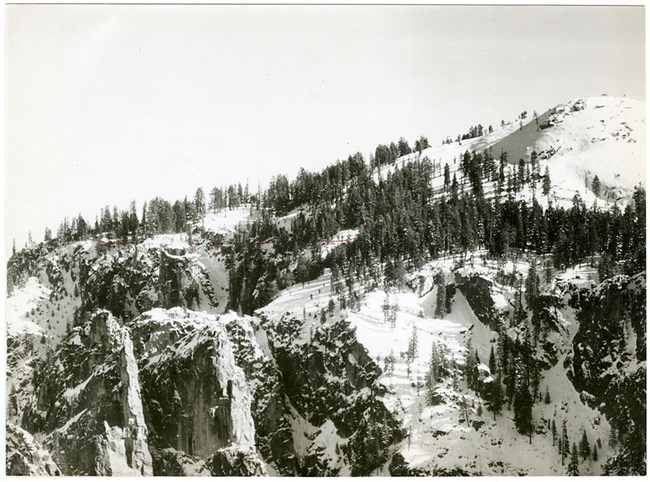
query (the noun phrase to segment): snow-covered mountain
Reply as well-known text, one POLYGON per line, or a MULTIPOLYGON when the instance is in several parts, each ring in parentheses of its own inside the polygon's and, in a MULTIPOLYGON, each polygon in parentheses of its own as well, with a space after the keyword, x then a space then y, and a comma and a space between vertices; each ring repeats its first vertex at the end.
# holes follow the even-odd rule
MULTIPOLYGON (((188 233, 147 235, 126 243, 111 242, 110 235, 68 242, 56 239, 20 250, 9 260, 7 310, 7 473, 30 475, 486 475, 645 474, 646 283, 632 252, 615 264, 604 251, 571 263, 555 261, 556 252, 535 251, 532 246, 495 256, 479 245, 470 250, 448 250, 396 267, 390 260, 374 259, 359 267, 368 243, 364 226, 342 226, 332 236, 283 249, 315 211, 306 203, 280 216, 253 204, 205 213, 188 233), (244 295, 257 304, 253 311, 242 308, 244 295), (242 271, 252 265, 254 277, 242 271)), ((503 149, 513 170, 537 156, 539 171, 548 167, 553 189, 543 197, 533 180, 508 196, 514 200, 571 208, 577 217, 588 213, 573 202, 575 194, 604 214, 613 206, 630 206, 620 218, 638 227, 645 216, 633 197, 635 187, 645 182, 644 105, 635 101, 604 97, 573 100, 536 117, 513 122, 480 137, 422 150, 375 169, 366 179, 383 183, 409 163, 428 157, 433 163, 431 201, 450 196, 442 175, 446 164, 463 191, 471 184, 459 166, 465 152, 491 152, 484 165, 496 164, 503 149), (603 185, 597 197, 591 182, 596 175, 603 185)), ((496 179, 488 174, 481 181, 487 199, 497 200, 496 179)), ((626 247, 625 235, 611 248, 614 255, 626 247)), ((322 202, 313 191, 314 204, 322 202)))
MULTIPOLYGON (((442 168, 447 163, 452 176, 456 171, 460 181, 460 161, 466 151, 490 152, 492 157, 498 158, 501 152, 507 152, 509 163, 515 167, 520 158, 529 163, 532 152, 536 153, 541 164, 541 172, 548 165, 552 187, 551 199, 558 205, 569 205, 577 192, 589 206, 596 201, 603 207, 606 202, 624 204, 629 200, 636 186, 645 186, 645 156, 646 150, 645 103, 634 99, 605 96, 575 99, 561 104, 535 117, 530 113, 524 118, 518 118, 507 123, 482 136, 424 149, 420 154, 415 153, 398 158, 397 165, 419 157, 427 157, 442 168), (599 196, 594 195, 592 184, 594 176, 598 176, 601 186, 599 196)), ((442 170, 440 170, 436 186, 442 187, 442 170)), ((538 194, 538 201, 545 202, 544 197, 538 194)), ((390 171, 392 167, 386 167, 384 171, 390 171)))

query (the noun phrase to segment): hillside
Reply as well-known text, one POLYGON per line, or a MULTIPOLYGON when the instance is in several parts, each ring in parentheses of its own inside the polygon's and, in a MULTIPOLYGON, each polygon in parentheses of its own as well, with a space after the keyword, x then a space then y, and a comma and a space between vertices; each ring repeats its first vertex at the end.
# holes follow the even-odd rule
POLYGON ((7 326, 7 473, 18 475, 214 476, 595 475, 645 475, 646 349, 645 213, 644 168, 643 106, 631 100, 604 97, 571 101, 534 118, 508 124, 485 135, 402 155, 385 145, 368 164, 359 153, 318 173, 301 172, 293 182, 279 175, 265 191, 253 195, 240 185, 213 189, 207 203, 201 189, 191 201, 152 200, 142 211, 103 211, 94 228, 80 218, 62 223, 57 236, 14 253, 8 263, 7 326))
POLYGON ((483 136, 424 149, 420 154, 410 154, 398 159, 398 165, 420 157, 426 157, 442 166, 449 164, 450 176, 459 169, 461 159, 465 151, 489 152, 492 158, 498 159, 502 151, 507 153, 509 163, 515 167, 520 158, 529 163, 533 150, 537 153, 543 168, 548 165, 552 187, 552 198, 556 204, 569 205, 577 192, 589 206, 597 199, 601 206, 616 202, 622 206, 629 200, 636 186, 645 184, 645 103, 631 99, 605 96, 573 100, 560 104, 538 116, 513 120, 483 136), (597 196, 593 193, 592 184, 594 176, 599 176, 602 192, 597 196))

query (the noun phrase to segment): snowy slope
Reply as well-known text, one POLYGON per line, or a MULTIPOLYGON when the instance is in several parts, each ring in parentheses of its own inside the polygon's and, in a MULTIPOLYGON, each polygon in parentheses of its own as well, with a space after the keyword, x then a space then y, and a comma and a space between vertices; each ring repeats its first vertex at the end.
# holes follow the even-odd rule
MULTIPOLYGON (((603 443, 598 463, 590 460, 581 463, 581 474, 600 474, 602 461, 607 458, 610 426, 602 414, 586 405, 567 377, 564 360, 578 327, 572 308, 566 307, 559 313, 565 328, 560 334, 548 334, 560 351, 559 360, 548 370, 543 371, 540 382, 541 389, 549 388, 551 404, 536 403, 533 414, 537 432, 529 443, 528 438, 517 433, 513 420, 513 411, 506 406, 496 419, 485 407, 485 401, 468 387, 459 371, 457 387, 451 377, 435 389, 442 402, 432 407, 427 401, 425 381, 433 343, 445 348, 447 360, 453 359, 460 369, 464 365, 468 340, 477 351, 483 364, 487 364, 491 348, 496 348, 497 333, 478 320, 462 293, 456 290, 451 312, 442 319, 434 319, 437 287, 418 295, 410 290, 389 293, 389 303, 398 306, 395 327, 386 324, 383 309, 387 293, 379 289, 365 294, 359 310, 340 310, 337 302, 333 311, 323 320, 320 315, 329 305, 329 300, 334 299, 330 274, 327 270, 322 277, 303 286, 294 286, 280 293, 275 301, 259 311, 273 318, 292 316, 307 320, 298 339, 307 343, 311 333, 320 326, 331 324, 342 317, 355 328, 357 338, 384 371, 379 381, 389 389, 382 401, 396 415, 409 435, 395 448, 412 469, 433 473, 564 475, 567 467, 561 465, 557 449, 553 444, 549 423, 554 419, 559 428, 566 419, 568 433, 575 442, 585 429, 592 444, 599 438, 603 443), (414 329, 417 337, 417 355, 412 363, 408 363, 405 354, 414 329), (386 368, 386 358, 395 357, 394 370, 389 374, 386 368)), ((516 263, 479 262, 481 252, 473 255, 477 262, 454 268, 458 260, 443 258, 428 265, 411 276, 430 276, 437 272, 446 273, 447 280, 454 280, 454 272, 466 277, 476 274, 491 280, 513 273, 527 274, 529 263, 523 260, 516 263)), ((586 270, 572 268, 562 273, 555 273, 550 290, 562 290, 575 280, 580 284, 590 283, 586 270)), ((497 307, 509 313, 517 288, 493 282, 492 296, 497 307)), ((303 424, 293 425, 299 433, 313 434, 317 429, 303 424)), ((375 475, 388 475, 387 467, 375 475)), ((358 285, 359 293, 366 291, 358 285)))
MULTIPOLYGON (((585 265, 541 274, 548 260, 538 256, 542 292, 563 305, 554 311, 553 328, 533 351, 541 362, 540 391, 548 389, 550 403, 536 402, 533 408, 534 432, 530 441, 516 431, 513 408, 507 405, 494 417, 479 391, 469 388, 464 373, 469 347, 478 354, 481 384, 494 380, 487 365, 500 333, 514 343, 521 342, 527 321, 517 327, 513 320, 518 298, 533 258, 489 260, 484 251, 440 258, 406 275, 406 288, 384 291, 380 274, 376 279, 334 279, 328 268, 319 278, 282 289, 272 302, 247 318, 227 311, 229 278, 225 255, 236 233, 263 214, 250 204, 211 213, 189 233, 157 235, 136 244, 109 245, 89 240, 48 248, 7 299, 8 368, 7 373, 7 416, 20 436, 13 437, 49 463, 37 442, 43 442, 62 471, 70 474, 75 461, 62 465, 60 435, 81 434, 94 419, 92 399, 107 407, 114 399, 97 384, 103 374, 122 378, 124 421, 98 428, 108 444, 106 467, 115 473, 131 473, 127 427, 154 428, 146 470, 168 474, 367 475, 393 474, 395 460, 402 460, 412 473, 434 475, 562 475, 566 472, 552 439, 550 423, 566 424, 572 443, 585 432, 592 446, 598 442, 599 459, 580 461, 581 475, 602 474, 604 460, 615 451, 607 444, 613 425, 596 407, 593 394, 578 391, 568 368, 577 352, 592 349, 580 345, 579 309, 569 303, 579 288, 592 289, 599 281, 596 268, 585 265), (110 333, 124 333, 107 340, 105 360, 86 359, 103 370, 67 376, 57 370, 97 347, 84 337, 102 337, 103 324, 83 329, 99 307, 111 312, 110 333), (434 343, 450 370, 435 383, 435 398, 427 392, 426 379, 434 343), (485 288, 487 304, 505 322, 497 328, 465 290, 472 281, 485 288), (441 275, 449 292, 450 311, 437 318, 438 284, 441 275), (62 384, 51 383, 51 394, 42 373, 61 375, 62 384), (44 427, 45 419, 57 416, 54 431, 44 427), (414 336, 418 348, 412 360, 407 355, 414 336), (43 411, 41 397, 55 407, 43 411), (392 308, 395 323, 386 315, 392 308)), ((548 166, 553 185, 548 198, 526 185, 514 198, 530 201, 534 194, 541 205, 570 205, 574 194, 605 209, 612 203, 625 204, 636 185, 645 183, 645 136, 644 103, 622 98, 599 97, 569 101, 535 118, 511 122, 481 137, 435 147, 403 157, 373 174, 380 177, 419 158, 429 158, 434 164, 434 198, 449 194, 443 190, 443 168, 447 164, 464 190, 470 185, 458 169, 464 152, 489 150, 496 159, 502 149, 509 152, 509 170, 536 150, 542 172, 548 166), (590 186, 597 174, 603 190, 597 199, 590 186)), ((621 357, 631 372, 646 365, 635 357, 638 337, 628 319, 624 323, 625 345, 621 357)), ((347 229, 319 242, 321 258, 359 236, 359 229, 347 229)), ((287 232, 299 215, 310 216, 303 205, 272 221, 287 232)), ((483 189, 488 199, 496 193, 495 181, 484 180, 483 189)), ((263 243, 264 256, 277 256, 272 238, 263 243)), ((306 250, 295 254, 288 270, 297 268, 297 258, 313 256, 306 250)), ((35 462, 28 462, 30 472, 41 470, 35 462)), ((608 373, 615 373, 614 358, 608 373)))
MULTIPOLYGON (((433 188, 440 196, 443 184, 443 170, 446 163, 449 167, 451 178, 455 173, 459 182, 463 186, 462 174, 459 170, 460 160, 465 152, 491 152, 493 158, 498 159, 502 151, 507 152, 509 161, 514 168, 520 158, 529 164, 531 152, 536 151, 538 155, 542 174, 548 165, 552 186, 552 199, 556 205, 569 205, 577 192, 589 206, 597 199, 590 186, 595 175, 602 185, 598 203, 601 207, 614 202, 624 205, 636 186, 645 184, 645 102, 624 98, 602 96, 568 101, 553 108, 535 119, 531 117, 511 122, 479 137, 428 148, 420 154, 414 153, 401 157, 392 165, 383 166, 380 170, 382 178, 394 169, 419 158, 431 160, 434 166, 433 188), (585 175, 588 183, 585 188, 585 175)), ((488 198, 493 190, 492 183, 484 183, 483 188, 488 198)), ((518 197, 529 200, 533 193, 528 188, 518 197)), ((538 191, 537 198, 543 206, 547 202, 538 191)))
MULTIPOLYGON (((549 118, 553 125, 541 131, 539 138, 530 146, 538 152, 543 152, 553 148, 556 152, 549 160, 550 176, 562 197, 571 197, 576 190, 585 198, 585 176, 589 179, 587 192, 591 192, 591 181, 596 174, 602 185, 602 198, 613 200, 627 197, 636 185, 645 185, 645 154, 646 150, 645 129, 645 103, 630 99, 603 96, 576 100, 556 107, 549 118)), ((588 203, 593 200, 585 199, 588 203)))

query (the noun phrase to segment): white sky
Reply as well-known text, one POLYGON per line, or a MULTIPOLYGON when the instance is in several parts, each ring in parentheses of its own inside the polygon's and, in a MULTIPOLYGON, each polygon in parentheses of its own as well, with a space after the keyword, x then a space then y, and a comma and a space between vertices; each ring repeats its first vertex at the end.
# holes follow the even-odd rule
POLYGON ((177 6, 17 6, 6 8, 5 113, 6 252, 13 237, 21 247, 29 229, 39 241, 47 224, 55 231, 62 217, 80 214, 92 221, 102 205, 126 208, 130 199, 141 202, 159 195, 172 201, 196 190, 249 179, 252 190, 280 171, 292 177, 301 166, 313 171, 359 150, 366 159, 376 146, 405 136, 411 144, 422 133, 435 145, 446 135, 454 136, 475 124, 496 124, 525 110, 540 112, 575 97, 606 94, 645 99, 644 8, 602 7, 177 6))

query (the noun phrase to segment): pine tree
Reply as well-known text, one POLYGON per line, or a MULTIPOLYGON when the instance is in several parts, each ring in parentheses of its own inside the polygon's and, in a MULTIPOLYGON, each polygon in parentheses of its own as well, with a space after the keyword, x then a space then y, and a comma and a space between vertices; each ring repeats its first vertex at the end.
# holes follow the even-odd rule
POLYGON ((518 168, 517 175, 519 186, 517 187, 522 188, 525 182, 525 163, 523 159, 520 159, 518 163, 518 168))
POLYGON ((493 376, 496 372, 496 361, 494 352, 494 348, 492 345, 489 357, 489 366, 490 372, 493 376))
POLYGON ((416 358, 418 350, 417 327, 413 324, 412 332, 408 343, 407 354, 406 352, 407 358, 407 363, 411 362, 416 358))
POLYGON ((601 188, 601 184, 599 179, 597 175, 593 178, 592 185, 592 190, 595 196, 598 197, 600 196, 601 188))
POLYGON ((581 439, 579 448, 580 452, 581 457, 582 456, 583 460, 587 460, 588 457, 589 459, 590 453, 590 444, 587 437, 586 430, 583 430, 583 434, 581 439))
POLYGON ((490 398, 488 402, 488 407, 493 413, 495 420, 497 415, 501 413, 503 402, 503 390, 501 380, 501 375, 500 370, 497 374, 496 378, 492 381, 490 389, 490 398))
POLYGON ((547 384, 544 399, 544 403, 548 405, 549 404, 551 403, 550 395, 548 387, 548 385, 547 384))
POLYGON ((570 447, 567 430, 567 426, 566 419, 564 419, 562 427, 562 437, 560 443, 560 451, 562 458, 562 465, 564 465, 565 461, 569 454, 570 447))
POLYGON ((515 393, 514 404, 514 421, 519 433, 524 434, 529 436, 529 443, 532 443, 532 433, 533 429, 532 416, 532 411, 533 401, 530 393, 524 383, 520 383, 515 393))
POLYGON ((593 462, 594 461, 598 461, 598 455, 597 444, 594 444, 592 455, 593 462))
POLYGON ((199 219, 204 217, 205 213, 205 198, 203 189, 200 186, 196 191, 195 195, 194 204, 196 214, 199 219))
POLYGON ((553 419, 552 422, 552 427, 551 425, 552 432, 553 446, 555 446, 557 442, 557 429, 555 421, 555 419, 553 419))
POLYGON ((573 442, 570 460, 569 464, 567 468, 567 475, 572 476, 579 476, 579 461, 577 445, 573 442))
POLYGON ((135 240, 135 236, 137 232, 139 225, 139 221, 137 215, 137 211, 136 204, 133 199, 130 204, 129 221, 129 230, 133 236, 134 241, 135 240))
POLYGON ((412 152, 407 140, 403 137, 402 136, 398 142, 398 146, 399 154, 400 157, 411 153, 412 152))
POLYGON ((451 184, 451 190, 452 198, 457 199, 458 195, 458 191, 459 187, 456 175, 456 173, 454 172, 451 184))
POLYGON ((443 273, 436 276, 437 285, 436 306, 435 313, 435 317, 440 319, 444 318, 446 311, 446 289, 445 282, 443 273))
POLYGON ((458 371, 455 360, 452 357, 451 361, 452 381, 452 387, 455 391, 459 390, 459 384, 458 371))
POLYGON ((536 259, 531 259, 530 265, 527 278, 526 279, 526 287, 525 298, 528 309, 531 309, 535 302, 539 294, 539 287, 540 281, 536 271, 536 266, 537 262, 536 259))
POLYGON ((399 307, 397 300, 396 300, 390 305, 389 312, 389 324, 391 328, 395 328, 396 324, 397 314, 399 307))
POLYGON ((439 357, 436 343, 434 342, 432 346, 431 356, 425 382, 428 390, 429 398, 431 398, 432 393, 437 383, 439 370, 439 357))
POLYGON ((548 166, 546 166, 545 171, 542 182, 542 191, 545 196, 548 196, 550 192, 551 188, 551 181, 548 166))
POLYGON ((477 362, 475 353, 476 353, 472 346, 471 337, 469 337, 467 341, 465 361, 465 374, 467 382, 469 388, 476 389, 476 382, 477 362))

